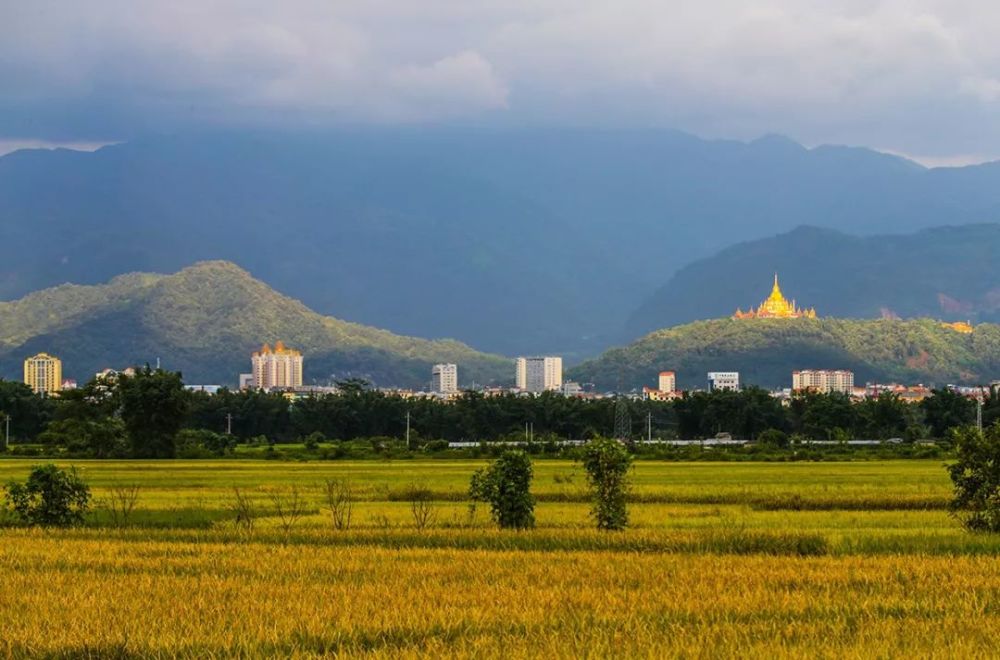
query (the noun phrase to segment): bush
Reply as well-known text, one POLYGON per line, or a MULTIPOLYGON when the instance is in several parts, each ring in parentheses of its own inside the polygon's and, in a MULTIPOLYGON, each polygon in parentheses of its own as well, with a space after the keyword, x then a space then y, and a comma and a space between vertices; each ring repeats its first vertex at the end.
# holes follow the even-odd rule
POLYGON ((489 503, 493 520, 503 529, 518 529, 534 527, 534 499, 530 492, 530 485, 533 474, 531 460, 525 452, 520 450, 507 450, 488 466, 474 473, 471 480, 469 494, 473 500, 489 503))
POLYGON ((325 438, 322 433, 317 431, 310 434, 303 439, 303 444, 305 449, 310 452, 316 451, 321 443, 325 442, 325 438))
POLYGON ((20 523, 35 526, 47 526, 66 527, 82 524, 89 508, 90 490, 88 486, 78 475, 75 468, 66 471, 50 464, 34 467, 25 483, 9 482, 6 488, 6 504, 20 523))
POLYGON ((626 500, 628 488, 627 474, 632 462, 632 457, 624 446, 614 439, 597 438, 584 446, 582 460, 593 495, 594 501, 592 513, 599 529, 608 530, 620 530, 625 528, 628 523, 626 500))
POLYGON ((1000 532, 1000 421, 983 432, 974 427, 968 427, 952 430, 952 438, 956 448, 957 461, 947 468, 956 491, 950 507, 953 514, 960 519, 966 528, 973 531, 1000 532))
POLYGON ((790 444, 790 440, 788 435, 779 429, 770 428, 758 434, 757 441, 761 446, 780 448, 787 448, 790 444))

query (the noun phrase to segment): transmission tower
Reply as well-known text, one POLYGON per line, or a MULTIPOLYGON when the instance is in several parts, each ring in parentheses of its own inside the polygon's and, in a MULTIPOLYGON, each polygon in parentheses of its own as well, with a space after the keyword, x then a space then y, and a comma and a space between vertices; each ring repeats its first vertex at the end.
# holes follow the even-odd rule
POLYGON ((625 397, 620 394, 617 397, 615 408, 615 414, 614 437, 621 442, 626 443, 631 442, 631 418, 627 402, 625 397))

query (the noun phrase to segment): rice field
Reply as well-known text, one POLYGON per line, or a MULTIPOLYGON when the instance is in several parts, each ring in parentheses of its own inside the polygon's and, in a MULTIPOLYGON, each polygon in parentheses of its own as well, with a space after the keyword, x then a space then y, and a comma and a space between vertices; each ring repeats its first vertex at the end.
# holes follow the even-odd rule
MULTIPOLYGON (((119 484, 140 484, 137 510, 127 525, 114 528, 100 507, 84 528, 60 531, 0 528, 0 657, 320 657, 722 657, 758 654, 767 657, 978 657, 995 655, 1000 636, 1000 538, 964 532, 945 510, 950 488, 940 460, 840 463, 636 463, 630 530, 618 534, 591 530, 581 469, 565 460, 535 462, 536 530, 506 533, 493 529, 485 510, 464 500, 468 477, 481 463, 471 461, 286 463, 255 461, 75 462, 101 501, 119 484), (357 497, 349 529, 335 530, 321 493, 327 478, 346 479, 357 497), (232 524, 233 487, 244 489, 258 505, 258 520, 250 533, 232 524), (419 527, 404 494, 411 483, 432 490, 429 523, 419 527), (294 490, 304 500, 303 515, 289 527, 273 509, 274 498, 290 498, 294 490)), ((25 476, 32 461, 0 460, 0 482, 25 476)))

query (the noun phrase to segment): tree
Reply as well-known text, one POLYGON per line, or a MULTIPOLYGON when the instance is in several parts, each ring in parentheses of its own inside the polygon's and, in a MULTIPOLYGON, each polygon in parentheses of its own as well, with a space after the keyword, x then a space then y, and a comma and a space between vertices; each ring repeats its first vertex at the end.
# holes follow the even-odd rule
POLYGON ((472 499, 489 503, 492 517, 501 529, 519 529, 534 527, 534 499, 530 492, 530 485, 533 475, 532 464, 527 454, 520 450, 508 450, 488 466, 475 472, 472 477, 469 492, 472 499))
POLYGON ((907 413, 907 404, 896 394, 889 392, 882 392, 876 397, 868 397, 858 404, 857 412, 858 436, 873 439, 886 439, 903 436, 909 424, 907 413))
POLYGON ((121 411, 121 417, 124 423, 132 454, 142 458, 173 458, 176 454, 176 436, 184 422, 188 401, 180 373, 151 369, 148 365, 133 376, 122 376, 118 384, 117 393, 121 411))
POLYGON ((956 492, 950 507, 953 514, 960 519, 967 529, 974 531, 1000 532, 1000 422, 987 428, 984 432, 970 425, 952 430, 952 439, 955 444, 957 460, 947 468, 956 492))
POLYGON ((632 462, 632 457, 624 446, 615 440, 606 438, 598 438, 591 441, 584 447, 582 460, 592 492, 594 501, 591 513, 596 522, 598 529, 609 530, 622 530, 628 525, 627 501, 628 483, 628 472, 632 462))
POLYGON ((934 389, 932 395, 922 400, 919 404, 925 415, 925 421, 935 438, 944 438, 950 429, 972 424, 975 419, 976 411, 976 402, 950 389, 934 389))
MULTIPOLYGON (((50 417, 54 403, 53 399, 37 395, 25 384, 13 381, 0 380, 0 434, 6 434, 6 417, 10 415, 10 431, 12 439, 30 440, 35 438, 50 417)), ((2 448, 2 439, 0 439, 0 448, 2 448)))
POLYGON ((89 508, 90 494, 89 486, 79 477, 74 467, 67 472, 51 464, 34 467, 25 483, 9 482, 6 488, 6 503, 20 522, 27 525, 67 527, 83 523, 84 517, 89 508))
POLYGON ((68 418, 50 422, 46 428, 38 437, 39 442, 50 447, 63 446, 72 454, 84 454, 98 458, 122 457, 126 454, 127 445, 124 426, 120 419, 108 417, 93 419, 68 418))

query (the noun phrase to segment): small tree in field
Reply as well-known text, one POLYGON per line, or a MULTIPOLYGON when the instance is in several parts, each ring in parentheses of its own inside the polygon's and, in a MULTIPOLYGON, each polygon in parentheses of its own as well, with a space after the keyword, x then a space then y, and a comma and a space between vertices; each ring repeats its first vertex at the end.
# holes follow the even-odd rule
POLYGON ((492 517, 499 527, 505 529, 521 529, 534 527, 534 499, 530 492, 530 485, 533 474, 532 465, 529 457, 523 450, 506 451, 494 462, 473 474, 470 485, 470 495, 472 499, 489 503, 492 517))
POLYGON ((974 427, 964 427, 951 431, 958 459, 948 469, 956 493, 950 507, 953 514, 971 531, 1000 532, 1000 421, 983 432, 974 427))
POLYGON ((604 438, 596 438, 584 446, 582 460, 593 495, 594 501, 592 513, 599 530, 622 530, 628 525, 628 518, 626 498, 628 490, 628 472, 632 462, 632 457, 624 446, 616 440, 604 438))
POLYGON ((6 488, 6 499, 7 505, 21 523, 29 525, 67 527, 83 523, 85 515, 89 509, 90 493, 89 487, 79 476, 73 467, 68 472, 50 464, 34 467, 25 483, 10 482, 6 488))

